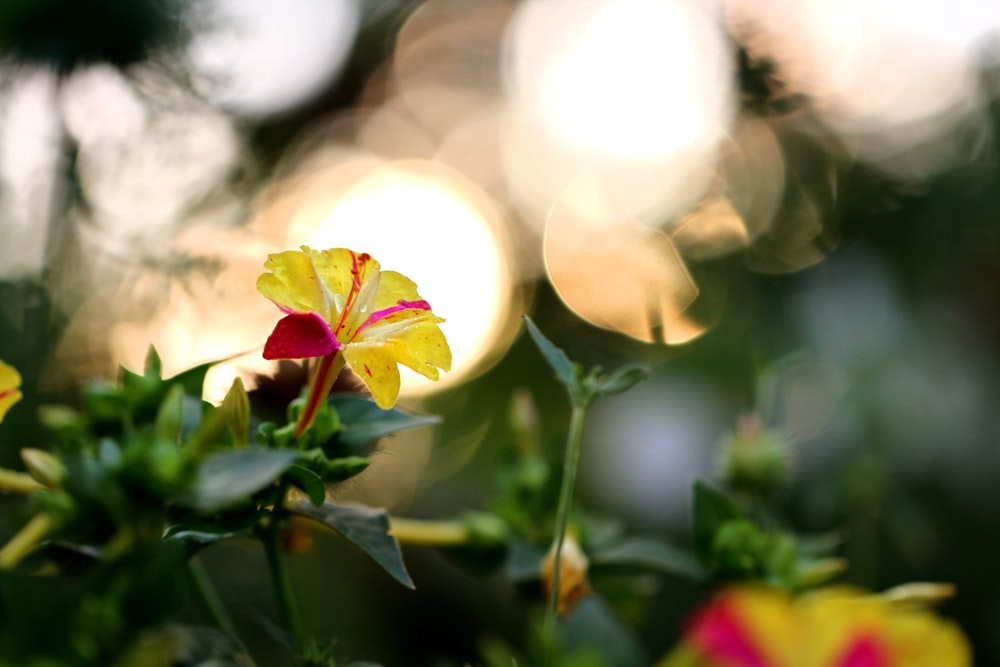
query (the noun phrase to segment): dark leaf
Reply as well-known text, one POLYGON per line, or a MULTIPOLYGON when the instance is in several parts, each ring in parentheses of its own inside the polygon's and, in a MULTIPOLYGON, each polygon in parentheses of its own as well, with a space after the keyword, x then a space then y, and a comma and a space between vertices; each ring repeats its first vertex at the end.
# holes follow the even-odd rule
POLYGON ((743 514, 731 499, 719 491, 709 486, 700 480, 696 480, 694 484, 693 511, 693 535, 695 552, 697 556, 703 563, 707 563, 711 557, 716 534, 719 528, 727 522, 743 518, 743 514))
POLYGON ((286 450, 270 450, 258 448, 247 448, 235 450, 228 450, 213 454, 206 458, 199 468, 189 496, 185 500, 187 504, 202 512, 215 512, 245 499, 269 485, 284 473, 296 458, 297 452, 286 450))
POLYGON ((285 478, 304 493, 314 505, 318 507, 322 505, 325 499, 326 493, 326 488, 322 478, 311 470, 300 465, 292 465, 284 473, 285 478))
POLYGON ((338 435, 339 443, 349 451, 355 451, 383 437, 400 431, 439 423, 440 419, 436 416, 418 415, 405 412, 398 409, 383 410, 370 400, 358 396, 345 394, 331 397, 330 401, 340 418, 341 429, 338 435))
POLYGON ((332 529, 361 548, 395 579, 408 588, 414 588, 414 584, 406 570, 397 540, 388 533, 390 525, 387 513, 383 510, 359 505, 335 504, 327 502, 318 508, 304 503, 298 503, 291 508, 293 513, 313 519, 332 529))
POLYGON ((633 537, 611 547, 602 550, 591 555, 592 566, 612 566, 635 567, 659 572, 699 581, 707 579, 708 573, 692 554, 660 539, 648 537, 633 537))
POLYGON ((596 664, 611 665, 618 667, 645 667, 650 661, 635 632, 626 624, 603 598, 595 594, 585 596, 561 626, 562 639, 567 652, 575 652, 587 649, 599 651, 602 659, 596 664))

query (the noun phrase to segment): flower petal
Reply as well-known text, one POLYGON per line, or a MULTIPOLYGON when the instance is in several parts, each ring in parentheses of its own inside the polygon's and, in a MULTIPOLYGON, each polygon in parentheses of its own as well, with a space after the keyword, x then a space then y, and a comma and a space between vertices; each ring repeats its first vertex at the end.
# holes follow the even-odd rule
POLYGON ((0 362, 0 421, 2 421, 9 409, 22 398, 22 394, 19 390, 22 381, 19 372, 13 367, 1 361, 0 362))
POLYGON ((439 369, 447 371, 451 369, 452 357, 450 348, 444 335, 436 323, 442 320, 436 317, 432 320, 415 324, 405 329, 393 337, 389 342, 398 362, 403 364, 431 380, 439 380, 439 369))
POLYGON ((397 356, 392 346, 381 343, 351 344, 344 347, 342 352, 346 361, 353 371, 365 383, 377 405, 383 409, 389 409, 395 404, 400 388, 400 378, 397 366, 397 356))
POLYGON ((394 306, 401 301, 407 301, 412 302, 421 301, 422 297, 418 294, 416 284, 404 275, 394 271, 382 271, 380 285, 374 299, 374 309, 380 310, 394 306))
POLYGON ((340 345, 337 341, 329 325, 320 315, 312 312, 306 313, 291 313, 278 322, 265 344, 263 353, 264 359, 293 359, 324 356, 337 350, 340 345))

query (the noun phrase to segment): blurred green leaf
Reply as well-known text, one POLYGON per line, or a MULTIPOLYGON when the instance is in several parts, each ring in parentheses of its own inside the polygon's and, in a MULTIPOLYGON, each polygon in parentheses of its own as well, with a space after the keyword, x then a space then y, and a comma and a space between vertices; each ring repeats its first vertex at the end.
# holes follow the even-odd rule
POLYGON ((322 505, 325 499, 326 493, 326 488, 322 478, 311 470, 300 465, 291 465, 284 473, 284 477, 290 481, 293 485, 304 493, 314 505, 318 507, 322 505))
POLYGON ((198 365, 183 371, 165 380, 166 383, 171 384, 179 383, 183 386, 186 393, 200 398, 203 393, 204 380, 209 370, 214 366, 226 360, 226 358, 218 359, 198 365))
POLYGON ((385 436, 404 430, 437 424, 441 420, 435 416, 411 414, 398 409, 382 410, 371 400, 353 395, 333 395, 329 401, 340 417, 341 429, 337 437, 339 444, 349 451, 355 451, 385 436))
POLYGON ((390 526, 388 516, 384 510, 358 505, 336 504, 328 502, 317 508, 303 503, 297 503, 290 508, 292 513, 312 519, 332 529, 361 548, 395 579, 408 588, 415 588, 402 560, 402 555, 397 540, 388 533, 390 526))
POLYGON ((609 395, 623 392, 649 376, 651 369, 647 364, 636 363, 626 365, 607 375, 596 380, 594 388, 599 395, 609 395))
POLYGON ((690 553, 658 538, 648 537, 631 537, 615 545, 592 554, 590 560, 593 567, 609 566, 636 567, 699 581, 707 580, 709 574, 703 565, 690 553))
POLYGON ((695 552, 698 558, 704 563, 708 563, 710 559, 717 532, 725 522, 743 518, 743 514, 731 499, 719 491, 709 486, 700 480, 696 480, 694 484, 693 505, 693 536, 695 552))
POLYGON ((592 594, 583 598, 561 626, 561 637, 564 653, 558 665, 613 665, 617 667, 646 667, 650 662, 636 634, 618 616, 608 603, 600 595, 592 594))
POLYGON ((235 504, 268 486, 285 472, 298 455, 295 451, 252 448, 222 451, 207 457, 198 469, 193 485, 184 502, 202 512, 214 512, 235 504))
POLYGON ((184 401, 185 395, 182 385, 172 385, 159 406, 156 417, 155 428, 157 435, 169 441, 178 442, 181 435, 184 419, 184 401))

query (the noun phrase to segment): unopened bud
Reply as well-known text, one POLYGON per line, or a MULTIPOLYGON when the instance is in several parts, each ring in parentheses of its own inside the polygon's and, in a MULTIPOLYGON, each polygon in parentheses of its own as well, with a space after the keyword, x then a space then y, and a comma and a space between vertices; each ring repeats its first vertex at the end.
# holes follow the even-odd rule
POLYGON ((66 470, 62 462, 55 456, 49 452, 33 448, 23 448, 20 453, 23 461, 30 475, 38 482, 49 488, 58 488, 65 476, 66 470))
POLYGON ((890 602, 915 604, 923 606, 938 604, 954 596, 955 592, 955 584, 932 582, 914 582, 896 586, 881 593, 880 596, 890 602))
POLYGON ((752 414, 741 417, 735 429, 724 440, 722 450, 721 473, 726 483, 734 489, 757 494, 768 494, 777 489, 786 479, 790 463, 788 443, 780 435, 763 428, 758 418, 752 414))

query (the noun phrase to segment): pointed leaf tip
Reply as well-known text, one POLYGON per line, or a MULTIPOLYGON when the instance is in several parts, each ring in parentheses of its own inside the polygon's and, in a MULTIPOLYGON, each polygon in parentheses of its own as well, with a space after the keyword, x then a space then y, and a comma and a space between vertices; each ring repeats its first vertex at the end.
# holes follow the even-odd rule
POLYGON ((563 350, 557 347, 546 337, 542 333, 528 315, 524 317, 525 325, 530 335, 543 356, 554 371, 557 378, 572 394, 578 383, 578 378, 581 372, 579 366, 570 360, 563 350))

